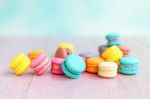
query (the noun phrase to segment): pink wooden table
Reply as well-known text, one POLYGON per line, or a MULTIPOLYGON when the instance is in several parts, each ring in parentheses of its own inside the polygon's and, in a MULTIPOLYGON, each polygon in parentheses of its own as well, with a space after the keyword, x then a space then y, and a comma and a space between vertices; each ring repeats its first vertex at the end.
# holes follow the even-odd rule
POLYGON ((40 76, 33 75, 33 71, 29 70, 22 76, 17 76, 13 74, 11 70, 9 70, 8 65, 10 61, 18 52, 22 52, 27 53, 31 50, 36 49, 44 49, 49 56, 53 56, 57 46, 60 42, 64 42, 64 41, 73 43, 75 46, 76 53, 87 52, 92 52, 97 53, 97 49, 98 45, 106 44, 105 38, 87 37, 48 37, 46 38, 0 38, 0 99, 150 99, 150 47, 149 38, 143 37, 134 37, 124 38, 125 45, 128 45, 132 50, 132 55, 139 57, 141 61, 140 69, 141 71, 139 74, 132 76, 123 75, 119 74, 116 78, 112 79, 99 78, 96 74, 92 74, 84 73, 80 79, 71 79, 64 76, 53 75, 48 70, 46 74, 40 76))

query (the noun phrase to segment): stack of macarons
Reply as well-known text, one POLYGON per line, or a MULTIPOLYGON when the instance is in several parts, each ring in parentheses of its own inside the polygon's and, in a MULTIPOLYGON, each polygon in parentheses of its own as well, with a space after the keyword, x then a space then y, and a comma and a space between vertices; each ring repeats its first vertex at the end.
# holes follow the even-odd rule
POLYGON ((116 33, 110 33, 105 36, 105 37, 108 41, 107 45, 102 45, 98 47, 99 56, 92 53, 88 53, 74 54, 74 48, 73 44, 69 43, 62 43, 58 45, 55 53, 54 57, 51 58, 47 55, 46 54, 44 50, 36 50, 30 51, 27 55, 23 53, 19 53, 10 63, 10 67, 16 75, 21 75, 25 73, 29 67, 33 70, 36 75, 40 75, 44 74, 49 68, 52 74, 63 75, 65 75, 70 78, 76 79, 80 77, 83 72, 85 72, 85 71, 89 73, 96 74, 101 77, 106 78, 112 78, 117 76, 118 71, 122 74, 126 74, 130 75, 138 73, 139 71, 138 66, 139 68, 139 59, 136 57, 130 56, 130 49, 122 44, 123 43, 120 38, 120 34, 115 32, 116 33))
MULTIPOLYGON (((138 68, 139 60, 135 57, 131 57, 130 54, 130 49, 127 47, 121 44, 123 44, 123 43, 120 38, 120 34, 116 32, 112 33, 110 33, 105 36, 105 37, 108 41, 109 42, 105 45, 102 45, 98 47, 98 49, 100 57, 101 57, 106 61, 99 64, 99 68, 98 75, 99 75, 103 77, 108 77, 106 76, 102 76, 103 71, 103 68, 108 68, 110 66, 112 69, 114 66, 114 70, 116 70, 116 66, 120 73, 125 74, 136 74, 138 72, 138 68)), ((109 74, 108 72, 107 74, 109 74)))
POLYGON ((54 74, 64 74, 63 70, 62 69, 62 63, 65 61, 66 57, 72 54, 73 54, 74 50, 74 48, 73 44, 69 43, 63 43, 59 44, 55 53, 55 54, 54 58, 52 58, 51 62, 52 60, 51 65, 51 72, 54 74))

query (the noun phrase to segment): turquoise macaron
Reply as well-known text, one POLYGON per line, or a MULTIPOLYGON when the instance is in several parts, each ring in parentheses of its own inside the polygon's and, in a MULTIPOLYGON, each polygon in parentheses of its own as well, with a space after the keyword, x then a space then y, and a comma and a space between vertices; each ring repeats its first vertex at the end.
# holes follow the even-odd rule
POLYGON ((107 46, 109 46, 109 47, 114 45, 118 46, 122 44, 122 41, 120 39, 120 33, 116 32, 112 33, 110 33, 105 36, 105 37, 108 41, 107 46))
POLYGON ((80 77, 83 71, 84 73, 86 66, 85 62, 81 56, 75 54, 71 54, 67 56, 65 60, 62 64, 62 69, 65 75, 71 78, 75 79, 80 77))
POLYGON ((109 40, 109 39, 118 38, 120 37, 120 33, 116 32, 112 32, 114 33, 110 33, 105 36, 105 38, 109 40))
POLYGON ((120 65, 121 65, 119 69, 120 73, 125 74, 130 74, 128 75, 132 74, 135 74, 139 72, 139 68, 138 70, 139 64, 139 59, 135 57, 127 56, 120 59, 120 65))
POLYGON ((114 41, 112 41, 107 43, 107 46, 111 46, 115 45, 118 46, 122 44, 122 41, 118 40, 114 41))

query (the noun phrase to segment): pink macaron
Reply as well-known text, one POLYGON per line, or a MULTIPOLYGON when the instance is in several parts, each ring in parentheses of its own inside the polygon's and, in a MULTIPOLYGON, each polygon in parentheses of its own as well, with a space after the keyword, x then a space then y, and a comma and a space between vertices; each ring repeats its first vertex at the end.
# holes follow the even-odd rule
POLYGON ((128 47, 124 46, 119 46, 119 48, 123 53, 124 57, 125 56, 130 54, 130 49, 128 47))
POLYGON ((37 75, 41 75, 45 73, 48 68, 50 67, 51 63, 51 62, 46 54, 42 54, 40 55, 34 59, 31 63, 30 67, 34 69, 34 71, 37 75))
POLYGON ((51 66, 51 72, 55 74, 64 74, 62 70, 61 65, 64 60, 65 59, 59 58, 54 58, 51 60, 51 64, 52 68, 51 66))

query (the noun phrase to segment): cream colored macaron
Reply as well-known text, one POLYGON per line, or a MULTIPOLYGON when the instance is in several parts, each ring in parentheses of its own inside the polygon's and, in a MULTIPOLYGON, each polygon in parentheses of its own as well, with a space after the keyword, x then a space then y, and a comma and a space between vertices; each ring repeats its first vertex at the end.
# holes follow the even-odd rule
POLYGON ((102 77, 110 78, 118 76, 117 75, 117 71, 118 67, 116 63, 112 62, 102 62, 101 64, 100 62, 98 69, 99 67, 98 71, 98 75, 102 77))

